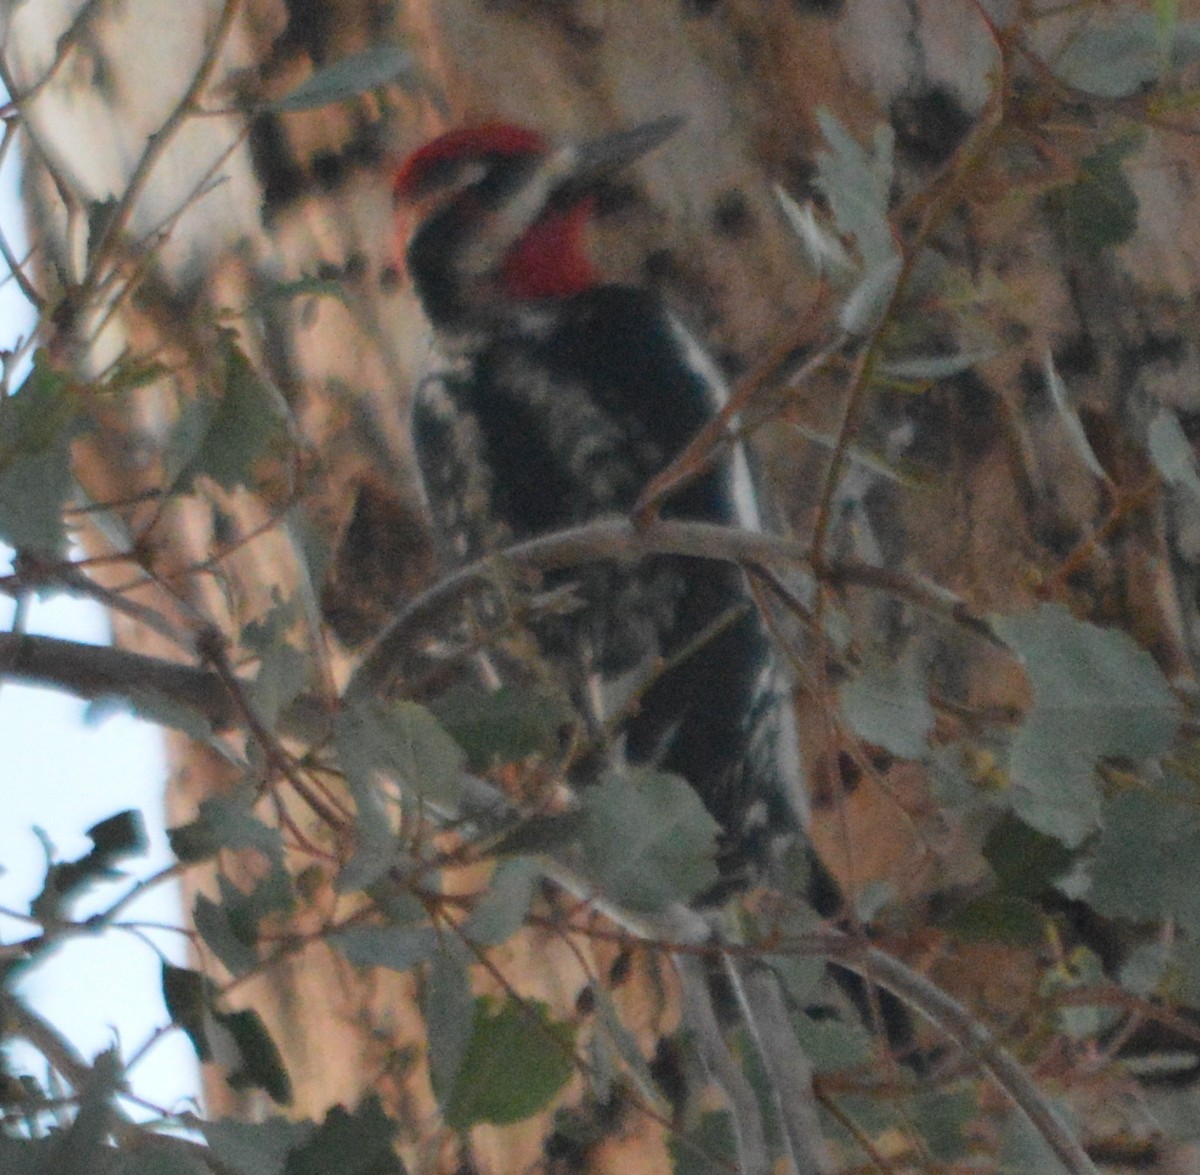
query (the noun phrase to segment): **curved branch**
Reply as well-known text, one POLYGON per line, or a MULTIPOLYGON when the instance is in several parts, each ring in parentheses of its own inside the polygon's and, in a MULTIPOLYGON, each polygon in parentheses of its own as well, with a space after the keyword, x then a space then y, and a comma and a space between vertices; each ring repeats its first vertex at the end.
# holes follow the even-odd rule
MULTIPOLYGON (((749 568, 812 567, 811 548, 795 540, 727 526, 691 521, 659 520, 643 525, 616 515, 530 539, 485 556, 452 571, 414 599, 386 626, 347 686, 346 697, 382 692, 390 683, 416 628, 479 588, 503 578, 504 569, 514 567, 542 571, 560 570, 600 560, 634 562, 652 556, 670 555, 730 562, 749 568)), ((941 586, 864 563, 847 561, 828 565, 821 573, 822 580, 838 586, 858 585, 900 596, 918 607, 965 626, 991 642, 997 640, 985 620, 974 615, 966 602, 941 586)))
POLYGON ((1024 1113, 1071 1175, 1099 1175, 1098 1170, 1072 1131, 1021 1064, 1007 1052, 995 1037, 967 1008, 942 989, 894 957, 838 932, 812 936, 813 954, 837 963, 894 994, 956 1043, 998 1085, 1024 1113))

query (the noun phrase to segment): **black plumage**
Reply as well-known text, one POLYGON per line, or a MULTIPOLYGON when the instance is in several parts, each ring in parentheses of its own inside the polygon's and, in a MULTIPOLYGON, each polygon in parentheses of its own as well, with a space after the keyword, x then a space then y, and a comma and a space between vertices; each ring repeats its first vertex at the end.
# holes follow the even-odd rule
MULTIPOLYGON (((647 484, 720 412, 726 398, 720 375, 655 294, 640 288, 595 282, 575 258, 563 257, 563 269, 533 279, 562 295, 533 299, 510 296, 512 263, 532 234, 544 232, 549 245, 571 249, 584 196, 572 176, 547 182, 528 155, 474 151, 471 161, 483 171, 423 221, 408 249, 409 272, 447 355, 445 367, 426 378, 416 394, 412 433, 432 518, 446 561, 456 565, 512 543, 607 516, 628 514, 647 484), (511 251, 486 233, 514 233, 511 251)), ((725 561, 657 555, 633 565, 607 561, 547 574, 544 588, 570 589, 575 607, 549 609, 528 621, 541 654, 571 690, 593 732, 632 764, 658 766, 685 777, 726 832, 727 850, 739 859, 754 852, 763 832, 795 823, 803 804, 790 711, 775 655, 741 569, 725 561)), ((757 529, 758 513, 745 455, 735 447, 663 503, 663 516, 757 529)), ((460 160, 435 150, 429 171, 450 172, 460 160)))

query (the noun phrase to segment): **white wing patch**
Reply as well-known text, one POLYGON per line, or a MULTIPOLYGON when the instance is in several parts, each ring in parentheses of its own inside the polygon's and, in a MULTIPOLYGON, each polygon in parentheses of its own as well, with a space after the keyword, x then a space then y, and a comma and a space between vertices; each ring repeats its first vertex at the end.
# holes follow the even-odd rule
MULTIPOLYGON (((729 389, 724 377, 710 356, 674 314, 668 313, 666 317, 672 333, 682 352, 687 366, 695 372, 707 390, 714 415, 720 413, 729 402, 729 389)), ((729 464, 730 487, 737 524, 744 529, 756 532, 763 530, 758 500, 744 444, 736 438, 732 443, 729 464)), ((734 432, 740 425, 740 419, 735 414, 728 423, 734 432)))

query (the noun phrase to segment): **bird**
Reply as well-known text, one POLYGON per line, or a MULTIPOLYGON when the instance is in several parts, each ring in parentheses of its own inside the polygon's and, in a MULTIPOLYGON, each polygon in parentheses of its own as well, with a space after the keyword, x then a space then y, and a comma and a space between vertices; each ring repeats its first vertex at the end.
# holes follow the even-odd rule
MULTIPOLYGON (((411 153, 394 174, 393 198, 420 211, 404 252, 407 274, 433 333, 439 361, 414 392, 412 438, 426 501, 443 561, 458 566, 506 545, 631 511, 644 490, 725 407, 730 394, 718 366, 659 294, 647 287, 606 280, 588 250, 588 235, 602 185, 678 132, 684 119, 666 115, 614 133, 560 145, 536 130, 500 121, 451 129, 411 153)), ((648 766, 682 776, 722 829, 720 855, 731 873, 767 853, 778 832, 803 824, 807 812, 786 675, 742 569, 726 561, 655 555, 634 564, 611 561, 547 573, 544 588, 569 592, 571 602, 528 619, 540 655, 565 681, 597 744, 630 766, 648 766)), ((761 514, 748 456, 738 441, 661 505, 662 516, 760 530, 761 514)))

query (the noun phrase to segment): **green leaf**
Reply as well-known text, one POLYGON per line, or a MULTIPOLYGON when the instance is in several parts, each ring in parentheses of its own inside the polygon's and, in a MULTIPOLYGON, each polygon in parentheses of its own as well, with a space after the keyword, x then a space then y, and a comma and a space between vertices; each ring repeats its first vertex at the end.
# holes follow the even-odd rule
POLYGON ((1148 450, 1155 467, 1166 482, 1174 487, 1186 487, 1195 501, 1200 499, 1200 477, 1194 452, 1175 412, 1161 406, 1151 421, 1147 433, 1148 450))
POLYGON ((870 1034, 856 1013, 847 1006, 844 1015, 828 1014, 813 1014, 809 1010, 793 1016, 793 1024, 799 1044, 818 1072, 834 1072, 869 1064, 872 1056, 872 1044, 870 1034))
POLYGON ((281 640, 262 654, 255 678, 247 690, 257 716, 270 730, 276 726, 280 713, 305 690, 309 680, 312 663, 308 655, 290 643, 281 640))
POLYGON ((247 942, 234 923, 226 906, 215 902, 200 894, 196 900, 193 913, 194 926, 206 945, 235 978, 250 972, 259 961, 253 940, 247 942))
POLYGON ((201 973, 163 963, 162 968, 162 993, 169 1014, 188 1036, 201 1062, 220 1058, 229 1071, 228 1082, 235 1089, 260 1087, 279 1104, 287 1104, 291 1099, 291 1085, 278 1051, 257 1013, 249 1010, 224 1012, 218 1007, 219 992, 213 983, 201 973))
POLYGON ((1195 53, 1196 25, 1175 23, 1169 30, 1171 40, 1164 47, 1164 38, 1168 31, 1160 17, 1144 12, 1126 12, 1116 19, 1091 22, 1071 38, 1054 68, 1058 76, 1069 85, 1098 97, 1113 99, 1131 96, 1159 79, 1165 59, 1176 65, 1185 64, 1195 53))
POLYGON ((541 1109, 568 1081, 574 1069, 574 1030, 569 1024, 551 1021, 545 1006, 535 1001, 508 1000, 497 1006, 485 998, 475 1000, 471 1034, 462 1063, 443 1107, 447 1126, 461 1131, 483 1121, 503 1126, 523 1120, 541 1109))
POLYGON ((466 683, 452 688, 430 704, 430 709, 466 754, 470 769, 482 772, 495 764, 516 761, 535 753, 552 754, 558 749, 560 730, 574 720, 574 712, 564 695, 543 687, 503 687, 492 692, 466 683))
POLYGON ((586 817, 581 836, 590 876, 610 899, 636 910, 659 910, 676 901, 687 901, 716 883, 718 876, 715 860, 718 826, 693 790, 681 777, 638 769, 625 774, 609 773, 602 782, 584 790, 580 806, 586 817))
POLYGON ((736 1137, 731 1116, 725 1111, 705 1111, 691 1128, 681 1133, 672 1131, 668 1144, 671 1157, 673 1175, 724 1175, 739 1168, 736 1137))
POLYGON ((199 894, 194 912, 194 923, 205 942, 235 977, 252 969, 258 962, 257 948, 260 921, 273 914, 291 912, 295 903, 295 894, 290 877, 280 862, 276 862, 248 892, 243 891, 222 873, 217 876, 220 900, 217 904, 199 894))
POLYGON ((252 1123, 229 1119, 210 1121, 200 1120, 197 1125, 217 1159, 235 1175, 283 1175, 289 1154, 303 1147, 312 1136, 316 1126, 310 1121, 293 1122, 283 1117, 275 1116, 252 1123))
POLYGON ((364 967, 379 966, 402 972, 409 970, 433 957, 437 950, 440 938, 439 932, 433 926, 381 926, 362 925, 348 927, 330 933, 327 937, 329 944, 339 951, 354 965, 364 967))
POLYGON ((257 1012, 248 1009, 222 1014, 214 1010, 213 1016, 232 1037, 239 1054, 239 1062, 229 1073, 227 1080, 232 1089, 261 1088, 278 1104, 285 1105, 292 1101, 292 1088, 279 1051, 257 1012))
POLYGON ((470 956, 464 944, 456 940, 445 940, 430 962, 420 1008, 425 1020, 431 1084, 439 1103, 444 1106, 451 1095, 471 1038, 474 1015, 474 998, 472 994, 469 970, 470 956))
POLYGON ((85 712, 85 722, 95 726, 115 713, 131 713, 148 722, 180 731, 195 741, 208 745, 215 742, 212 722, 198 710, 169 696, 164 692, 142 686, 127 689, 122 695, 105 695, 90 701, 85 712))
POLYGON ((1123 160, 1140 145, 1136 138, 1128 136, 1105 144, 1094 153, 1081 161, 1079 174, 1073 183, 1054 190, 1046 195, 1048 210, 1068 249, 1086 258, 1095 258, 1104 250, 1118 246, 1129 240, 1136 232, 1138 219, 1138 199, 1122 168, 1123 160))
POLYGON ((129 809, 116 814, 99 822, 87 829, 86 834, 94 844, 93 855, 109 863, 124 857, 145 855, 149 846, 143 816, 139 810, 129 809))
POLYGON ((34 354, 33 368, 19 389, 10 396, 0 396, 0 538, 15 549, 57 556, 65 552, 66 540, 62 511, 73 490, 70 447, 73 437, 81 430, 69 382, 51 367, 42 350, 34 354))
POLYGON ((1058 839, 1036 831, 1009 814, 1005 815, 989 832, 983 847, 983 854, 996 876, 1002 894, 1036 900, 1069 869, 1074 856, 1058 839))
POLYGON ((1148 426, 1147 443, 1149 454, 1157 470, 1169 488, 1175 532, 1173 540, 1183 558, 1193 563, 1200 559, 1200 474, 1192 447, 1174 411, 1166 407, 1160 407, 1148 426))
POLYGON ((400 1123, 384 1114, 378 1095, 372 1094, 363 1099, 352 1113, 340 1105, 334 1106, 310 1138, 288 1157, 284 1175, 404 1175, 405 1167, 395 1153, 393 1142, 400 1123))
POLYGON ((375 699, 360 703, 342 712, 338 720, 336 736, 344 768, 360 776, 382 773, 394 780, 411 796, 449 810, 457 809, 461 794, 460 778, 464 765, 464 753, 430 711, 419 704, 405 701, 391 702, 375 699))
POLYGON ((463 927, 462 932, 467 939, 481 946, 495 946, 504 943, 524 924, 541 871, 536 861, 526 857, 515 857, 500 861, 483 896, 477 903, 463 927))
POLYGON ((1040 906, 1028 899, 1012 895, 999 894, 977 898, 955 913, 944 927, 949 933, 967 942, 1005 943, 1020 946, 1035 946, 1044 939, 1045 916, 1040 906))
POLYGON ((1139 761, 1165 752, 1171 744, 1180 720, 1179 705, 1150 655, 1123 632, 1099 628, 1073 618, 1062 605, 1047 605, 1030 614, 993 618, 992 627, 1022 660, 1033 690, 1033 706, 1013 741, 1009 764, 1012 810, 1032 827, 1074 847, 1098 826, 1101 800, 1092 774, 1096 763, 1106 758, 1119 757, 1139 761))
POLYGON ((290 631, 296 623, 299 613, 297 598, 282 598, 278 593, 278 589, 273 587, 274 598, 270 607, 258 617, 246 623, 239 634, 239 643, 247 650, 262 658, 288 640, 290 631))
POLYGON ((196 821, 167 831, 172 850, 182 863, 192 863, 209 858, 222 850, 255 849, 281 868, 283 860, 283 841, 279 829, 266 825, 253 814, 251 797, 243 791, 202 801, 196 821))
POLYGON ((1025 1113, 1015 1110, 1006 1115, 1002 1137, 1003 1145, 1001 1156, 1000 1175, 1029 1175, 1032 1171, 1041 1175, 1066 1175, 1066 1168, 1053 1152, 1041 1131, 1033 1124, 1025 1113))
POLYGON ((1086 899, 1093 908, 1105 916, 1142 921, 1173 919, 1192 934, 1200 934, 1200 842, 1200 797, 1194 784, 1167 774, 1157 788, 1130 788, 1107 801, 1103 808, 1103 828, 1091 861, 1091 887, 1086 899))
POLYGON ((900 758, 921 759, 929 752, 928 736, 933 727, 934 715, 930 704, 924 668, 916 656, 910 653, 897 663, 888 665, 871 664, 840 688, 841 705, 845 716, 855 734, 865 741, 881 747, 900 758))
POLYGON ((457 811, 464 754, 428 710, 418 704, 370 698, 359 700, 339 713, 335 726, 335 739, 347 784, 356 806, 356 851, 342 871, 337 884, 341 893, 367 886, 385 873, 395 857, 394 820, 378 782, 380 775, 393 781, 417 803, 429 802, 444 812, 457 811))
POLYGON ((398 81, 411 84, 416 80, 417 72, 412 54, 399 46, 382 44, 345 57, 319 70, 286 95, 268 104, 265 110, 286 113, 313 109, 355 97, 369 90, 398 81))
POLYGON ((168 441, 164 455, 171 483, 180 489, 189 489, 197 476, 206 476, 228 491, 252 483, 254 465, 272 443, 284 440, 286 415, 280 395, 258 375, 238 347, 233 332, 226 331, 221 334, 222 363, 222 395, 215 401, 202 395, 185 404, 168 441))
POLYGON ((1129 96, 1158 79, 1161 65, 1159 34, 1152 17, 1143 13, 1127 13, 1122 19, 1109 22, 1092 22, 1072 38, 1057 63, 1056 70, 1059 77, 1068 84, 1093 95, 1109 99, 1129 96))
POLYGON ((200 1062, 210 1062, 213 1056, 206 1028, 206 1022, 211 1007, 217 996, 216 989, 204 975, 194 970, 176 967, 164 962, 161 967, 161 989, 168 1016, 187 1034, 200 1062))
POLYGON ((852 336, 866 337, 879 326, 894 294, 902 266, 900 259, 894 256, 867 270, 862 279, 851 291, 839 312, 839 324, 842 330, 852 336))
POLYGON ((632 1029, 622 1020, 611 993, 603 984, 592 979, 590 988, 595 998, 598 1015, 598 1036, 605 1036, 649 1105, 664 1102, 664 1096, 656 1081, 632 1029))
POLYGON ((993 352, 979 351, 975 352, 955 352, 946 354, 912 355, 890 359, 877 365, 875 371, 877 378, 912 383, 937 382, 963 373, 992 358, 993 352))
POLYGON ((802 205, 796 202, 782 187, 775 185, 774 191, 786 218, 804 247, 815 276, 829 275, 835 278, 854 271, 856 267, 838 237, 817 220, 812 201, 807 201, 802 205))
POLYGON ((105 1165, 101 1154, 113 1124, 113 1099, 124 1083, 124 1071, 118 1051, 114 1046, 100 1053, 95 1059, 86 1079, 78 1091, 79 1099, 75 1117, 59 1138, 53 1165, 47 1169, 59 1175, 88 1175, 105 1165))
POLYGON ((1173 961, 1171 948, 1161 941, 1138 944, 1121 963, 1117 977, 1118 981, 1125 990, 1144 999, 1151 999, 1159 993, 1173 961))
POLYGON ((817 184, 828 200, 839 231, 854 237, 866 271, 878 271, 896 258, 896 248, 887 214, 893 177, 894 132, 888 124, 880 124, 876 129, 871 151, 866 151, 827 108, 819 108, 816 116, 830 149, 817 152, 817 184))
POLYGON ((943 1091, 920 1092, 905 1103, 906 1113, 910 1115, 915 1132, 935 1158, 946 1169, 966 1159, 973 1126, 979 1116, 978 1088, 974 1086, 943 1091))

